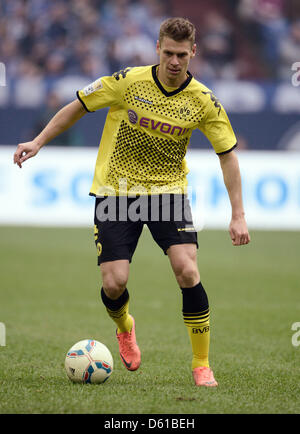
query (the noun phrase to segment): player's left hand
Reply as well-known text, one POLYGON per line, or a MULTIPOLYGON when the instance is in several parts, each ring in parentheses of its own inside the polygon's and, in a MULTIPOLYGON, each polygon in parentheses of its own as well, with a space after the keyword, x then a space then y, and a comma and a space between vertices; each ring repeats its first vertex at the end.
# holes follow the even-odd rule
POLYGON ((233 246, 247 245, 250 241, 250 235, 248 231, 247 225, 244 217, 239 217, 237 218, 232 218, 231 223, 230 221, 229 231, 233 246))

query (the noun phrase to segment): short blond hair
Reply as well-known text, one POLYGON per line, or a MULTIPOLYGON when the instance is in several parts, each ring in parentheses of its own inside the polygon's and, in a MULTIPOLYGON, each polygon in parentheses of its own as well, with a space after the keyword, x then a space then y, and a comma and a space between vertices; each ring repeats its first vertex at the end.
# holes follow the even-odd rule
POLYGON ((185 40, 190 40, 192 47, 195 42, 195 32, 196 34, 195 26, 187 19, 179 17, 169 18, 162 22, 160 27, 159 38, 159 43, 161 44, 164 37, 168 37, 178 42, 185 40))

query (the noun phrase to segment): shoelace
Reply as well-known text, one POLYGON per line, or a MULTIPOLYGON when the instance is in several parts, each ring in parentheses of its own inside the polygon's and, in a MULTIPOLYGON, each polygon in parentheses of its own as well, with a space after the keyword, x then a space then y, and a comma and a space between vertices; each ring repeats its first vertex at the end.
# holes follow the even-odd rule
MULTIPOLYGON (((122 338, 121 342, 122 348, 122 352, 124 352, 126 354, 128 350, 132 350, 134 348, 134 344, 132 341, 130 332, 126 332, 122 338)), ((118 339, 120 343, 120 336, 118 336, 118 339)))

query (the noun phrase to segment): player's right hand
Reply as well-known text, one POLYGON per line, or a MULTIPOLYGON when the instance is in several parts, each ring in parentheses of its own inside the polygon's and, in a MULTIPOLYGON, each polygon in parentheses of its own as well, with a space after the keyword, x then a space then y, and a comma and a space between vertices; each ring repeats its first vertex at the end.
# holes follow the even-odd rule
POLYGON ((28 159, 36 155, 38 152, 40 148, 36 142, 34 141, 29 141, 31 142, 27 142, 18 144, 16 151, 14 155, 14 164, 16 164, 21 168, 23 163, 28 159))

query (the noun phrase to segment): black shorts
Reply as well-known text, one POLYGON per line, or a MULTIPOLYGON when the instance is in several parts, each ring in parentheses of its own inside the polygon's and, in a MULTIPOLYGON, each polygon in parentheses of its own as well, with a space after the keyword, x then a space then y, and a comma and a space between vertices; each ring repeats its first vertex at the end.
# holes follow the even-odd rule
POLYGON ((95 231, 95 243, 97 248, 98 258, 98 266, 103 262, 125 259, 131 261, 144 225, 148 226, 153 238, 165 253, 171 245, 191 243, 196 244, 198 249, 197 233, 193 225, 191 209, 187 196, 177 194, 159 195, 133 197, 97 197, 95 204, 95 213, 94 217, 95 231))

